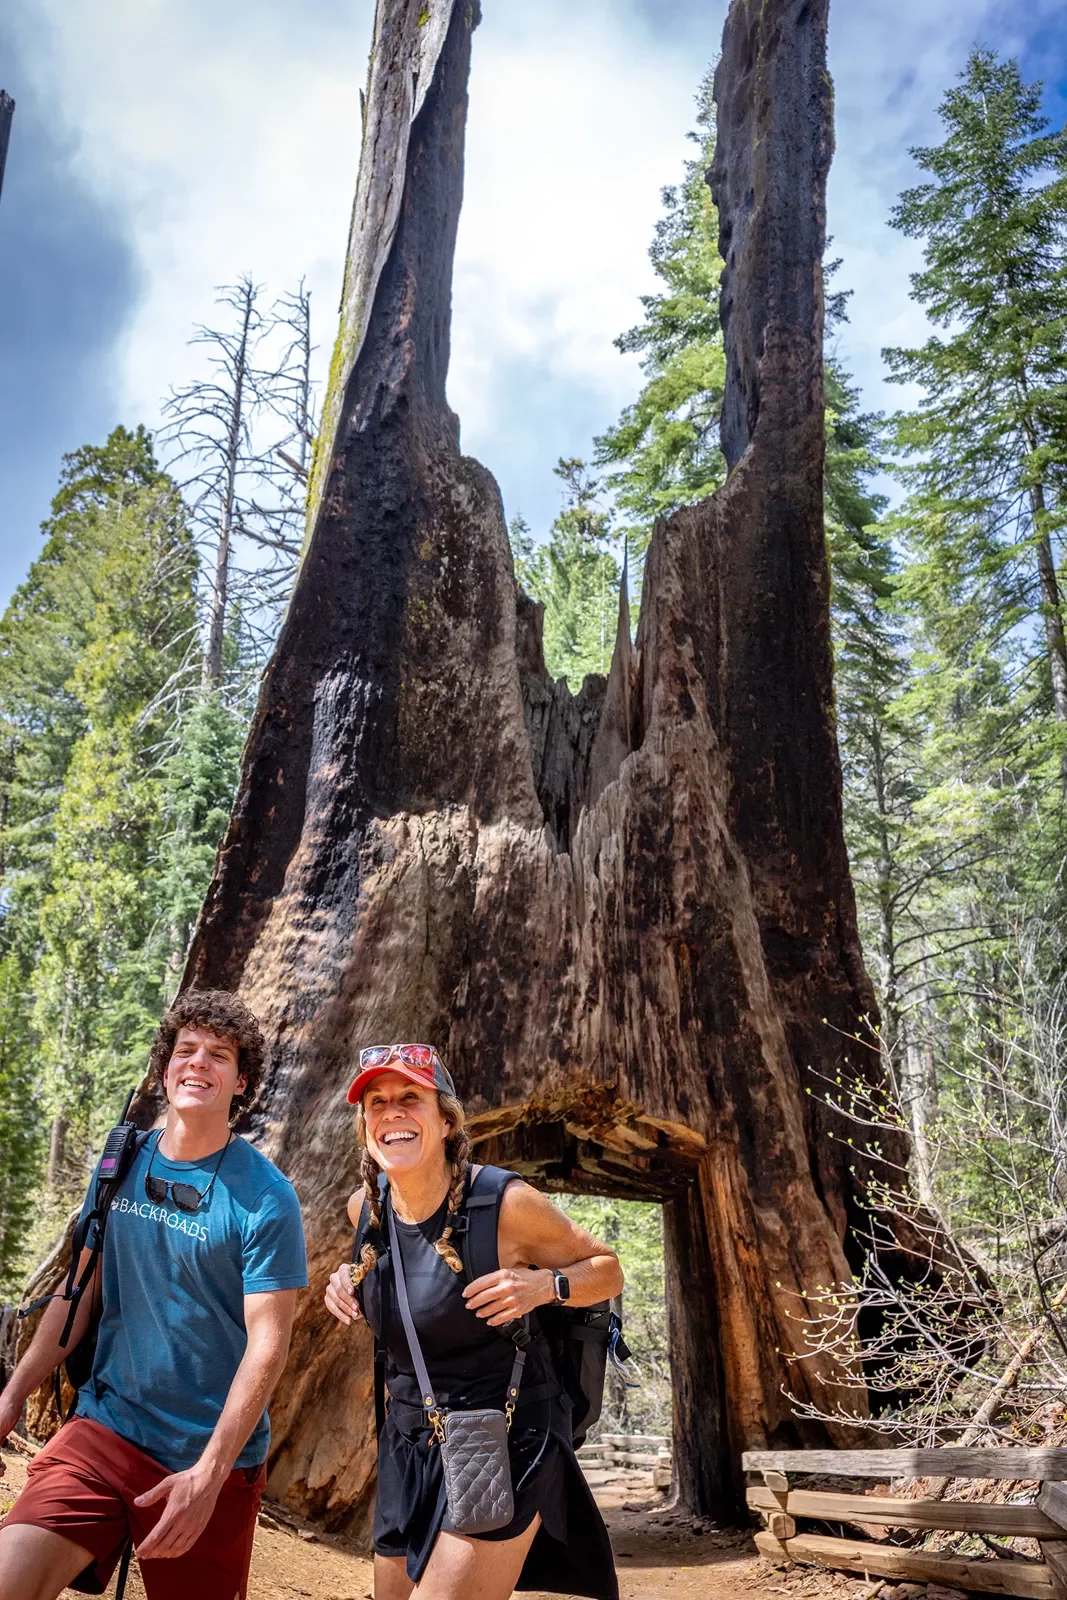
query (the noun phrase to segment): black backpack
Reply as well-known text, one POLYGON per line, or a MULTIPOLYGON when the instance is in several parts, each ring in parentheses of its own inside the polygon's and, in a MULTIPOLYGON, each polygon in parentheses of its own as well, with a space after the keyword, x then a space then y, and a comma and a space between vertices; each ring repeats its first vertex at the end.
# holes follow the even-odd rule
MULTIPOLYGON (((531 1315, 532 1329, 520 1321, 498 1328, 502 1336, 524 1346, 541 1333, 556 1378, 571 1401, 572 1442, 576 1449, 601 1415, 607 1360, 624 1361, 631 1355, 621 1336, 622 1320, 606 1301, 588 1307, 544 1306, 531 1315)), ((453 1226, 468 1282, 498 1269, 497 1232, 502 1193, 517 1174, 505 1169, 484 1165, 468 1175, 463 1210, 453 1226)), ((384 1382, 386 1330, 375 1341, 375 1403, 377 1432, 384 1426, 384 1382)), ((361 1249, 373 1232, 366 1211, 354 1240, 352 1261, 359 1261, 361 1249)), ((388 1296, 383 1296, 383 1317, 388 1316, 388 1296)), ((384 1176, 379 1181, 384 1192, 384 1176)))

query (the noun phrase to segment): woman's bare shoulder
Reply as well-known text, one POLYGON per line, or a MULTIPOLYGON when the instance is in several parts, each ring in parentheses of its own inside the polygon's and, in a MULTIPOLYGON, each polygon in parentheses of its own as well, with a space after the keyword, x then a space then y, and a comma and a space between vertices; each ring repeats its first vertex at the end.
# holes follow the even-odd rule
POLYGON ((361 1187, 350 1196, 347 1206, 347 1213, 352 1226, 357 1229, 360 1227, 364 1208, 366 1203, 366 1191, 361 1187))

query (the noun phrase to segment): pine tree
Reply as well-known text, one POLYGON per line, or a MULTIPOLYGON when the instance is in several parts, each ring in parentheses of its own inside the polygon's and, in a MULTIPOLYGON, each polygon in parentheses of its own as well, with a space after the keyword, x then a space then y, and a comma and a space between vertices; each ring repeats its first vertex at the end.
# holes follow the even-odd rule
POLYGON ((218 692, 201 693, 188 711, 179 730, 176 747, 164 770, 162 800, 162 835, 159 848, 159 929, 161 965, 176 979, 211 877, 217 846, 227 826, 238 776, 247 719, 242 710, 231 707, 218 692))
POLYGON ((110 1115, 121 1092, 143 1068, 146 1045, 161 1006, 163 973, 153 955, 157 892, 156 841, 162 824, 163 768, 196 650, 195 557, 178 491, 165 481, 105 508, 100 519, 105 548, 93 574, 96 601, 69 689, 84 712, 84 729, 73 747, 56 814, 48 884, 40 915, 41 952, 34 974, 40 1053, 53 1110, 76 1132, 75 1150, 87 1151, 96 1111, 110 1115))
POLYGON ((726 476, 719 440, 719 422, 725 377, 725 358, 718 309, 718 284, 723 265, 717 246, 718 221, 706 178, 715 147, 712 71, 707 72, 697 96, 697 128, 689 136, 700 153, 687 163, 682 184, 663 189, 665 215, 657 224, 649 257, 666 290, 642 297, 644 320, 615 340, 621 352, 641 352, 646 381, 637 399, 595 443, 594 465, 611 467, 605 482, 622 517, 630 550, 638 557, 645 552, 655 519, 712 494, 726 476))
POLYGON ((22 1266, 24 1242, 33 1211, 33 1190, 39 1175, 44 1143, 44 1110, 33 1033, 29 1023, 31 1008, 26 992, 26 974, 18 951, 7 949, 0 957, 0 1299, 8 1300, 16 1294, 22 1266))
POLYGON ((0 723, 3 733, 0 852, 4 879, 0 955, 6 1005, 0 1077, 0 1117, 25 1100, 21 1063, 32 1058, 34 1125, 14 1177, 3 1167, 0 1235, 14 1237, 17 1196, 26 1190, 26 1160, 43 1154, 42 1117, 52 1117, 51 1178, 71 1193, 80 1180, 95 1116, 108 1110, 122 1082, 141 1070, 150 1014, 158 1005, 163 968, 154 946, 157 861, 163 774, 183 708, 196 682, 195 556, 177 491, 156 464, 149 435, 118 428, 103 446, 87 447, 66 458, 41 553, 0 623, 0 723))
POLYGON ((521 517, 510 528, 517 578, 522 588, 545 607, 543 641, 546 665, 553 678, 566 677, 573 692, 577 694, 587 674, 607 674, 616 635, 621 570, 611 550, 611 516, 598 503, 599 482, 579 459, 560 460, 554 470, 565 486, 564 506, 552 526, 547 543, 535 546, 521 517))
POLYGON ((1067 132, 1049 134, 1040 111, 1041 86, 1024 84, 1016 64, 976 48, 960 81, 939 106, 946 137, 941 145, 912 152, 932 180, 902 194, 891 220, 901 231, 924 242, 924 269, 912 277, 912 294, 946 335, 932 335, 921 348, 885 351, 894 381, 920 383, 925 393, 917 410, 894 417, 893 432, 911 497, 902 521, 918 561, 911 581, 935 646, 961 683, 969 679, 977 707, 1030 694, 1036 711, 1045 702, 1062 731, 1045 742, 1067 758, 1067 649, 1055 547, 1063 529, 1067 438, 1067 132), (1042 659, 1035 662, 1036 637, 1043 640, 1042 659))

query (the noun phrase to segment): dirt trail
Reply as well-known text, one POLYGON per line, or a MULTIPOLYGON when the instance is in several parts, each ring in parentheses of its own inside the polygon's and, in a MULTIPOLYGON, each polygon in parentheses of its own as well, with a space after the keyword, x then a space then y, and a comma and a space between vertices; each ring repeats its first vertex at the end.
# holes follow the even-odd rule
MULTIPOLYGON (((797 1593, 797 1588, 759 1559, 747 1533, 717 1530, 673 1516, 660 1493, 607 1486, 595 1490, 608 1524, 618 1567, 622 1600, 729 1600, 764 1600, 765 1596, 797 1593)), ((373 1600, 372 1563, 345 1539, 328 1536, 266 1501, 255 1541, 248 1600, 373 1600)), ((0 1484, 0 1515, 5 1514, 26 1477, 26 1458, 6 1449, 2 1452, 6 1473, 0 1484)), ((128 1600, 144 1600, 144 1591, 134 1565, 126 1591, 128 1600)), ((525 1600, 561 1600, 525 1591, 525 1600)))

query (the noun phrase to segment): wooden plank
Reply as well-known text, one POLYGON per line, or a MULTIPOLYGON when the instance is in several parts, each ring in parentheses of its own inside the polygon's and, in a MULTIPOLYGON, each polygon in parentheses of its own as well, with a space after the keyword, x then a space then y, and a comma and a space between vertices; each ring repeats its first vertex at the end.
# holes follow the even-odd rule
POLYGON ((784 1500, 764 1487, 751 1486, 745 1495, 748 1506, 764 1514, 782 1510, 794 1516, 896 1527, 999 1534, 1014 1537, 1026 1536, 1056 1540, 1063 1530, 1036 1505, 1024 1504, 1013 1505, 952 1501, 909 1500, 890 1496, 870 1496, 792 1489, 784 1500))
POLYGON ((796 1535, 796 1523, 794 1518, 783 1512, 776 1511, 767 1513, 767 1528, 774 1538, 780 1541, 786 1541, 796 1535))
POLYGON ((651 1468, 670 1463, 670 1457, 653 1453, 602 1449, 584 1447, 577 1453, 579 1461, 595 1465, 618 1465, 651 1468))
POLYGON ((765 1487, 769 1491, 778 1496, 784 1495, 788 1492, 789 1486, 788 1478, 783 1472, 766 1470, 762 1474, 765 1487))
POLYGON ((911 1448, 860 1451, 838 1450, 752 1451, 743 1453, 743 1469, 751 1472, 818 1473, 823 1475, 916 1478, 942 1476, 965 1478, 1056 1481, 1067 1482, 1067 1449, 1037 1449, 982 1446, 971 1448, 911 1448))
POLYGON ((1059 1591, 1053 1574, 1047 1564, 998 1559, 970 1560, 866 1542, 803 1534, 781 1543, 768 1533, 758 1533, 754 1539, 761 1553, 779 1561, 783 1555, 792 1561, 921 1583, 934 1583, 970 1591, 1018 1596, 1025 1600, 1056 1600, 1059 1591))
POLYGON ((1059 1540, 1055 1541, 1041 1540, 1040 1547, 1042 1556, 1050 1568, 1058 1584, 1060 1595, 1067 1594, 1067 1541, 1059 1540))
POLYGON ((595 1444, 613 1447, 619 1447, 640 1449, 647 1448, 667 1448, 671 1442, 669 1436, 651 1435, 617 1435, 601 1434, 595 1444))
POLYGON ((1047 1516, 1063 1529, 1067 1529, 1067 1486, 1059 1483, 1043 1483, 1036 1502, 1047 1516))
POLYGON ((786 1565, 792 1564, 792 1560, 784 1544, 779 1541, 768 1531, 764 1530, 754 1536, 756 1544, 761 1554, 778 1563, 786 1565))

